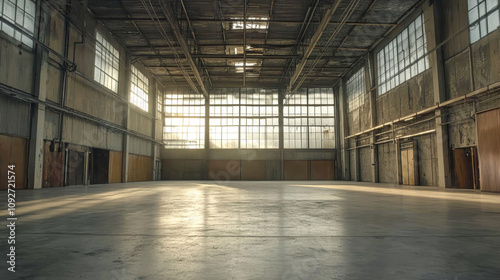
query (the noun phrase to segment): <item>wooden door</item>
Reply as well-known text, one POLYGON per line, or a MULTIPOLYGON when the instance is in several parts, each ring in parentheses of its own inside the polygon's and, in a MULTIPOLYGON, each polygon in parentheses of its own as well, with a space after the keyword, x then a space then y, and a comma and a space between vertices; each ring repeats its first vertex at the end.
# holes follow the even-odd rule
POLYGON ((414 186, 419 184, 418 172, 417 149, 417 145, 416 141, 412 141, 414 142, 409 142, 401 144, 401 177, 403 185, 409 185, 414 186))
POLYGON ((500 192, 500 141, 499 137, 500 127, 500 109, 496 109, 490 111, 484 112, 477 115, 478 155, 479 165, 480 183, 481 191, 500 192))
POLYGON ((470 148, 461 148, 459 149, 453 149, 453 184, 455 188, 462 189, 474 189, 473 170, 473 160, 470 148))

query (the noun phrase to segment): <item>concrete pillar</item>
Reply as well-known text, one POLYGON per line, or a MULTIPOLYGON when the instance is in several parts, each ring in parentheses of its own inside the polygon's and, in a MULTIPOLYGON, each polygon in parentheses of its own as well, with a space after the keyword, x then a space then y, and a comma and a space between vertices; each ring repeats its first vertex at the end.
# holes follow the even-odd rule
MULTIPOLYGON (((127 130, 130 129, 129 121, 130 117, 130 102, 129 104, 130 96, 130 75, 131 69, 130 64, 130 60, 127 56, 126 63, 126 67, 125 84, 124 88, 125 92, 125 97, 128 102, 123 106, 127 106, 123 112, 124 116, 123 115, 124 120, 123 125, 127 130)), ((130 137, 128 133, 123 133, 122 162, 122 183, 128 183, 128 173, 129 151, 129 147, 130 137)))
MULTIPOLYGON (((152 120, 152 131, 151 136, 154 141, 156 141, 156 129, 157 131, 156 125, 158 109, 157 102, 158 104, 158 84, 156 80, 154 80, 154 81, 151 88, 152 92, 151 96, 153 97, 150 106, 153 117, 152 120)), ((157 172, 156 166, 157 156, 157 152, 158 148, 156 143, 152 141, 151 146, 151 152, 152 156, 151 158, 153 170, 151 180, 153 181, 157 180, 156 176, 157 172)))
MULTIPOLYGON (((376 89, 375 78, 375 67, 373 53, 369 52, 365 67, 365 81, 370 107, 371 129, 377 125, 376 98, 377 93, 376 89)), ((371 148, 372 179, 372 183, 378 183, 379 181, 378 147, 375 144, 376 141, 375 132, 371 132, 370 142, 371 148)))
MULTIPOLYGON (((451 182, 449 156, 448 133, 448 127, 441 124, 447 122, 446 118, 443 114, 443 110, 439 109, 435 111, 436 117, 435 121, 436 135, 436 150, 438 162, 438 186, 444 188, 451 187, 451 182)), ((428 0, 429 4, 424 11, 424 17, 426 24, 425 28, 427 36, 427 44, 428 50, 432 50, 442 41, 441 37, 440 22, 439 18, 440 14, 440 1, 436 1, 428 0)), ((432 70, 433 81, 434 103, 440 103, 446 100, 444 68, 442 48, 438 48, 429 54, 429 63, 432 70)))
POLYGON ((210 178, 208 174, 209 172, 209 166, 210 140, 210 134, 209 119, 210 121, 209 114, 209 108, 210 110, 209 103, 209 99, 210 98, 206 97, 205 102, 205 137, 204 146, 205 144, 204 151, 204 159, 205 165, 204 163, 205 168, 204 177, 207 180, 213 179, 215 178, 210 178))
MULTIPOLYGON (((27 188, 38 189, 42 188, 43 176, 44 147, 45 117, 45 105, 33 103, 31 106, 31 125, 29 145, 28 156, 28 167, 27 188)), ((36 60, 34 64, 34 94, 40 101, 45 102, 47 93, 48 69, 48 55, 47 51, 36 45, 36 60)), ((43 42, 50 30, 48 22, 49 18, 42 13, 37 16, 38 26, 38 39, 43 42)), ((41 10, 42 3, 38 0, 37 5, 37 10, 41 10)))
POLYGON ((284 110, 283 105, 284 107, 284 90, 280 88, 279 91, 278 97, 279 111, 279 141, 280 161, 280 165, 281 169, 280 176, 280 180, 284 180, 284 110))
POLYGON ((341 154, 342 168, 342 174, 343 180, 350 180, 351 176, 350 163, 350 157, 348 149, 349 148, 348 141, 345 137, 349 136, 349 130, 347 124, 347 108, 346 87, 346 83, 345 79, 341 79, 341 84, 339 88, 339 107, 338 105, 339 113, 338 115, 339 119, 339 129, 338 129, 340 140, 341 146, 337 149, 339 149, 341 154))

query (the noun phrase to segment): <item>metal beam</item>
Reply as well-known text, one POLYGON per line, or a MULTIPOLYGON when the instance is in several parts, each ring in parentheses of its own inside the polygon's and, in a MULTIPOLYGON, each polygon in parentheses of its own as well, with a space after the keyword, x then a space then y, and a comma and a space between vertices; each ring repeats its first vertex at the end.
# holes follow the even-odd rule
MULTIPOLYGON (((244 59, 245 56, 242 54, 233 55, 235 54, 190 54, 190 58, 216 59, 244 59)), ((246 57, 248 59, 282 59, 299 58, 303 57, 299 55, 255 55, 247 54, 246 57)), ((176 57, 172 54, 159 55, 149 54, 133 54, 132 52, 131 56, 136 58, 149 59, 165 58, 166 59, 173 59, 176 57)), ((323 56, 322 59, 344 58, 351 59, 358 59, 360 56, 346 56, 343 55, 339 56, 323 56)), ((311 56, 306 59, 316 59, 316 56, 311 56)))
POLYGON ((337 0, 333 3, 331 8, 327 10, 317 30, 311 40, 309 45, 304 54, 301 60, 295 69, 294 73, 293 73, 288 85, 285 95, 291 91, 293 86, 294 85, 305 66, 309 57, 310 56, 323 33, 330 21, 334 13, 337 9, 341 1, 342 0, 337 0))
MULTIPOLYGON (((97 20, 109 22, 116 21, 126 21, 147 22, 152 20, 150 18, 140 17, 131 19, 122 17, 96 17, 97 20)), ((228 23, 241 21, 241 19, 190 19, 190 22, 193 23, 228 23)), ((394 23, 372 22, 348 22, 344 25, 363 26, 395 26, 398 24, 394 23)), ((274 20, 251 20, 251 22, 264 22, 280 24, 302 24, 304 21, 282 20, 274 20)), ((319 21, 311 21, 311 23, 318 24, 321 22, 319 21)), ((332 21, 331 24, 340 24, 340 22, 332 21)), ((159 21, 168 21, 164 18, 160 18, 159 21)), ((177 21, 186 21, 186 19, 177 19, 177 21)))
POLYGON ((203 80, 197 67, 190 53, 189 48, 187 45, 177 24, 177 20, 172 13, 165 0, 159 0, 160 6, 172 29, 177 39, 177 41, 181 47, 186 58, 194 74, 199 86, 204 94, 208 99, 208 92, 203 82, 203 80))

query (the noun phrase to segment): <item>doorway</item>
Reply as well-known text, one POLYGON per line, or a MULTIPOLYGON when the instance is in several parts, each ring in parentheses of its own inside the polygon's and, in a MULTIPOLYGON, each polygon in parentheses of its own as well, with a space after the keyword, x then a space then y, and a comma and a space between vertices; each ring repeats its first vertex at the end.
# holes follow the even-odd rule
POLYGON ((460 189, 479 189, 479 171, 477 157, 477 147, 467 147, 465 148, 459 148, 453 149, 453 175, 452 182, 454 187, 460 189))
POLYGON ((89 156, 89 178, 90 184, 107 184, 109 180, 109 150, 97 149, 93 148, 89 156))

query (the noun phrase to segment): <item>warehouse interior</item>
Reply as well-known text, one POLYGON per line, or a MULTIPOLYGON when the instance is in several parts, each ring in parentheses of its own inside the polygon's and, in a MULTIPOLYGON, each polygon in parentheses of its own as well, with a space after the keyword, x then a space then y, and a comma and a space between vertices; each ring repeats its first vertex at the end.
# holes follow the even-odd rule
POLYGON ((500 179, 500 2, 496 0, 123 0, 0 0, 0 190, 8 190, 14 171, 19 213, 19 274, 27 279, 77 279, 218 279, 495 279, 500 273, 500 223, 498 217, 500 179))

